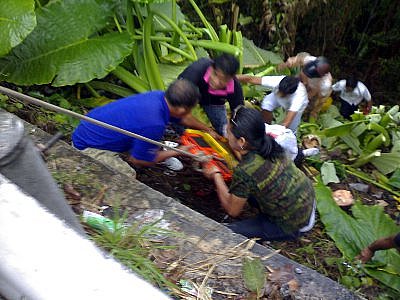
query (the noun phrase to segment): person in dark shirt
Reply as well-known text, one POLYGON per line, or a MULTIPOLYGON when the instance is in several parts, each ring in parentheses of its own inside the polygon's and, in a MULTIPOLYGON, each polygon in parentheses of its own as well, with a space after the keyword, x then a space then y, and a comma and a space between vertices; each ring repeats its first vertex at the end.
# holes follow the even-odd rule
POLYGON ((215 131, 221 136, 226 136, 227 118, 227 114, 224 102, 228 101, 232 112, 238 106, 243 104, 243 94, 241 86, 235 75, 239 67, 239 62, 234 56, 227 54, 223 54, 213 60, 208 58, 202 58, 191 64, 180 74, 178 78, 187 79, 196 85, 199 89, 201 96, 199 103, 207 115, 215 131))

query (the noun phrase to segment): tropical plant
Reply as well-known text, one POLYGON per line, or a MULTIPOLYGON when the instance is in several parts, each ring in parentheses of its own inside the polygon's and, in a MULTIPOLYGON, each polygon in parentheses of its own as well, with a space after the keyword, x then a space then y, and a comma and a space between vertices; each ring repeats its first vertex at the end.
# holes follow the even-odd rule
MULTIPOLYGON (((95 78, 101 78, 107 75, 110 71, 118 66, 131 51, 132 43, 128 33, 111 32, 100 35, 99 31, 105 28, 112 17, 113 7, 107 0, 99 3, 94 0, 67 0, 65 1, 54 1, 35 10, 37 25, 29 35, 7 55, 0 60, 0 70, 3 80, 21 85, 46 84, 51 83, 55 86, 71 85, 81 82, 87 82, 95 78)), ((19 8, 19 2, 13 2, 5 11, 11 15, 13 9, 19 8)))
MULTIPOLYGON (((56 86, 74 85, 78 83, 87 83, 86 87, 96 96, 94 89, 99 88, 122 96, 134 91, 141 92, 153 89, 162 89, 178 75, 186 65, 200 57, 225 52, 236 55, 244 66, 248 63, 243 52, 243 39, 240 32, 228 29, 226 25, 221 26, 219 33, 211 26, 193 0, 188 1, 199 16, 204 26, 199 28, 187 21, 175 1, 148 1, 66 0, 64 1, 52 1, 42 6, 38 6, 34 12, 26 8, 25 11, 37 19, 37 25, 28 36, 23 25, 13 27, 13 31, 26 38, 8 47, 10 51, 0 59, 0 80, 20 85, 49 84, 56 86), (122 89, 114 83, 95 81, 91 84, 92 79, 101 79, 111 73, 126 84, 130 89, 122 89)), ((268 53, 269 58, 257 56, 259 67, 266 63, 275 63, 281 59, 272 53, 268 53)), ((9 16, 22 5, 18 2, 13 2, 2 11, 9 16)), ((254 45, 249 45, 248 49, 256 53, 254 45)), ((32 9, 34 0, 26 1, 32 9)), ((11 40, 11 33, 4 39, 11 40)))
POLYGON ((36 16, 34 10, 34 1, 30 0, 22 0, 16 5, 14 0, 5 0, 0 2, 0 40, 2 41, 0 44, 0 56, 7 54, 11 49, 21 43, 26 37, 36 26, 36 16), (10 10, 14 13, 9 14, 10 10))
POLYGON ((378 280, 389 287, 395 290, 400 294, 400 281, 398 280, 400 275, 400 255, 396 250, 378 251, 375 255, 371 263, 363 265, 353 263, 356 256, 364 248, 372 242, 382 237, 392 235, 398 233, 398 228, 390 217, 383 212, 383 208, 379 206, 370 206, 362 205, 358 200, 352 208, 352 216, 343 211, 334 201, 332 195, 331 190, 319 181, 315 187, 318 211, 327 233, 335 242, 336 245, 343 255, 347 266, 350 266, 354 272, 352 276, 362 276, 362 272, 378 280))
MULTIPOLYGON (((398 196, 400 192, 396 191, 398 188, 397 176, 400 163, 400 117, 399 106, 397 105, 387 110, 384 106, 374 107, 369 115, 364 115, 358 111, 352 115, 352 121, 343 120, 335 106, 331 106, 326 113, 321 115, 317 123, 304 123, 300 125, 299 131, 301 135, 313 134, 321 137, 322 145, 329 151, 340 150, 342 159, 341 163, 348 173, 369 181, 374 183, 398 196), (367 164, 374 167, 375 170, 366 174, 356 169, 360 169, 367 164)), ((329 178, 332 178, 334 171, 332 165, 329 173, 326 168, 325 176, 330 173, 329 178)), ((326 163, 323 167, 327 168, 326 163)))

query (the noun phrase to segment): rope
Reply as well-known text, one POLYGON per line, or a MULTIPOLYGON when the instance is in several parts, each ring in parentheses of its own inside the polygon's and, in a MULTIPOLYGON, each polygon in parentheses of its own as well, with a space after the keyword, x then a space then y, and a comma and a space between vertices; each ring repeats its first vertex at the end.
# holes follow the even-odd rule
POLYGON ((205 155, 196 155, 186 151, 177 148, 171 147, 165 144, 148 138, 134 133, 98 120, 89 117, 54 105, 38 99, 15 91, 4 87, 0 85, 0 92, 13 98, 18 101, 28 102, 48 109, 56 112, 68 115, 94 124, 126 135, 149 143, 175 151, 190 157, 197 161, 202 162, 206 161, 210 159, 210 157, 205 155))

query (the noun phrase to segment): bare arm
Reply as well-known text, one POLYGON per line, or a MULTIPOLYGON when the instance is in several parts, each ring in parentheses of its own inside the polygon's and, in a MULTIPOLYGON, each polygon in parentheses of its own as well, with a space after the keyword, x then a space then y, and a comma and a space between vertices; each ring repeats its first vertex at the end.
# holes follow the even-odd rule
POLYGON ((369 102, 368 100, 367 103, 365 111, 367 114, 371 111, 372 106, 373 102, 372 104, 372 98, 369 102))
POLYGON ((217 168, 203 168, 203 172, 206 177, 214 181, 216 188, 218 197, 222 207, 230 216, 234 217, 238 216, 241 212, 247 200, 248 199, 238 197, 230 193, 228 188, 221 174, 217 168))
POLYGON ((271 124, 273 117, 273 115, 271 111, 266 110, 262 110, 262 114, 265 122, 269 124, 271 124))
POLYGON ((281 124, 287 128, 289 128, 289 127, 296 116, 297 114, 297 112, 292 111, 288 111, 285 118, 281 124))
POLYGON ((204 131, 208 133, 214 138, 219 139, 219 140, 222 139, 222 136, 221 136, 211 128, 199 120, 190 113, 183 118, 182 117, 181 123, 185 126, 190 128, 204 131))
POLYGON ((279 64, 277 68, 279 70, 281 70, 285 68, 290 68, 299 67, 304 65, 304 60, 306 56, 309 56, 309 54, 305 52, 302 52, 296 55, 297 56, 289 57, 286 61, 286 62, 279 64))
POLYGON ((137 159, 132 156, 129 156, 128 161, 134 165, 137 166, 141 167, 145 167, 152 166, 167 159, 168 158, 181 155, 180 153, 172 150, 169 150, 165 151, 161 150, 157 152, 154 161, 151 162, 137 159))
POLYGON ((257 76, 247 75, 239 74, 241 75, 236 75, 236 78, 242 83, 248 83, 256 85, 261 85, 262 81, 262 77, 257 76))
POLYGON ((367 247, 362 250, 359 256, 357 256, 357 259, 359 259, 364 263, 370 260, 373 256, 375 252, 376 251, 380 250, 384 250, 393 248, 397 248, 394 242, 396 235, 395 235, 387 237, 381 238, 377 240, 372 243, 367 247))

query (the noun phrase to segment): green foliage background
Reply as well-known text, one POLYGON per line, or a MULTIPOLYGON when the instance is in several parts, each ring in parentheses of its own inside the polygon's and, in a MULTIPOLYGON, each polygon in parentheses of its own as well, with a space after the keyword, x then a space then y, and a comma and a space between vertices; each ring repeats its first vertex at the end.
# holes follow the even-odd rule
MULTIPOLYGON (((257 46, 282 53, 286 57, 305 51, 315 55, 324 55, 331 61, 333 69, 332 74, 335 79, 340 79, 351 73, 356 73, 363 82, 369 87, 375 101, 379 104, 398 104, 400 89, 400 55, 398 50, 400 46, 400 2, 389 0, 292 0, 253 0, 219 1, 197 0, 198 4, 215 26, 222 23, 232 24, 234 17, 234 5, 239 6, 238 29, 242 31, 244 36, 254 41, 257 46)), ((186 1, 179 1, 185 13, 189 14, 193 21, 197 18, 189 13, 186 1)))

